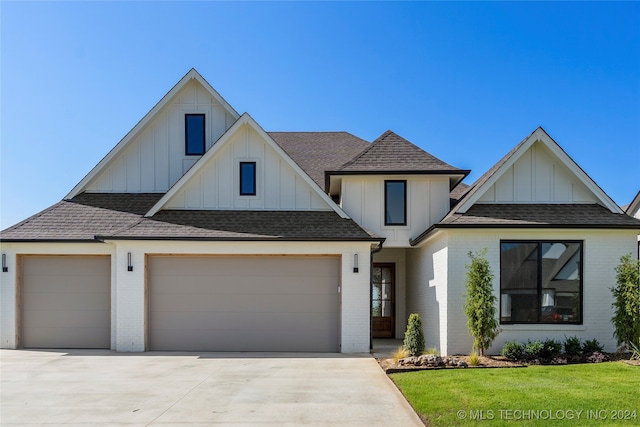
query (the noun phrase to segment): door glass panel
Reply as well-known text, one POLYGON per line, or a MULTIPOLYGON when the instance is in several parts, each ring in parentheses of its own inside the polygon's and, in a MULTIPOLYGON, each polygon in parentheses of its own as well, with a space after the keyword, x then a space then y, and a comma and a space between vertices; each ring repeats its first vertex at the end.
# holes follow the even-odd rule
POLYGON ((372 313, 373 317, 391 317, 393 314, 393 294, 392 269, 388 267, 374 267, 374 273, 372 291, 372 313))

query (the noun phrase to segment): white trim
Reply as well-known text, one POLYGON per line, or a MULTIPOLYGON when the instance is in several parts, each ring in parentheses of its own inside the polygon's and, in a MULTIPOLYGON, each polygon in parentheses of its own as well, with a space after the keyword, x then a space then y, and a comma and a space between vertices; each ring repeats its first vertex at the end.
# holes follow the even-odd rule
POLYGON ((456 208, 456 213, 466 213, 486 192, 494 183, 500 179, 503 175, 523 154, 529 150, 534 143, 539 142, 543 143, 569 170, 581 182, 586 186, 600 203, 614 213, 624 213, 620 207, 596 184, 590 176, 586 174, 568 154, 539 126, 528 138, 516 152, 512 154, 508 160, 496 171, 493 174, 469 199, 456 208))
POLYGON ((243 125, 247 124, 260 135, 297 174, 343 219, 351 218, 338 206, 334 203, 331 199, 289 156, 257 123, 248 113, 244 113, 214 144, 174 185, 147 213, 144 217, 151 217, 161 210, 176 193, 186 185, 231 138, 243 125))
POLYGON ((193 67, 131 130, 126 135, 64 198, 66 200, 71 199, 83 191, 91 182, 96 176, 103 172, 120 153, 124 151, 127 146, 144 128, 149 123, 155 118, 156 114, 169 104, 173 97, 187 85, 192 80, 197 80, 224 109, 236 120, 241 116, 227 102, 193 67))

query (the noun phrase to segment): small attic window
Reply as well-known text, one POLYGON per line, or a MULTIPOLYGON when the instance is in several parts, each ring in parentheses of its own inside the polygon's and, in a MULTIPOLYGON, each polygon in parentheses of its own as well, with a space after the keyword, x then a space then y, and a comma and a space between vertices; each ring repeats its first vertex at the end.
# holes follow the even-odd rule
POLYGON ((203 155, 205 152, 205 114, 185 114, 185 155, 203 155))
POLYGON ((240 196, 256 196, 256 162, 240 162, 240 196))

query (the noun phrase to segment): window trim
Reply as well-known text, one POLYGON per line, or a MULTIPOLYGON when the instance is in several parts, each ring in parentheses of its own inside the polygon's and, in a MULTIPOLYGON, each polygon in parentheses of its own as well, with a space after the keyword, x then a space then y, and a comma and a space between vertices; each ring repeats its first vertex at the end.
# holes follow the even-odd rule
POLYGON ((185 126, 185 156, 200 156, 205 154, 206 150, 206 115, 203 113, 189 113, 185 115, 185 121, 184 119, 185 126), (202 116, 202 148, 201 152, 189 152, 189 133, 188 118, 194 116, 202 116))
POLYGON ((407 226, 407 180, 384 180, 384 226, 407 226), (403 223, 389 222, 387 217, 388 207, 388 183, 403 183, 403 203, 404 201, 403 214, 403 223))
POLYGON ((505 239, 499 241, 499 260, 500 264, 499 269, 499 296, 498 317, 501 325, 556 325, 560 327, 569 325, 574 326, 584 324, 584 305, 583 301, 584 297, 584 240, 560 239, 505 239), (579 298, 579 318, 573 322, 558 322, 542 321, 540 313, 538 316, 539 321, 523 322, 525 321, 503 321, 501 313, 503 293, 502 282, 502 245, 511 243, 526 244, 534 243, 538 245, 537 250, 538 263, 537 268, 537 278, 536 295, 539 300, 541 298, 543 289, 542 284, 542 253, 542 245, 545 243, 555 243, 580 244, 580 257, 579 261, 580 269, 579 298))
POLYGON ((239 196, 257 196, 257 161, 241 161, 239 164, 239 196), (243 192, 243 165, 253 165, 253 180, 252 184, 253 188, 253 192, 243 192))

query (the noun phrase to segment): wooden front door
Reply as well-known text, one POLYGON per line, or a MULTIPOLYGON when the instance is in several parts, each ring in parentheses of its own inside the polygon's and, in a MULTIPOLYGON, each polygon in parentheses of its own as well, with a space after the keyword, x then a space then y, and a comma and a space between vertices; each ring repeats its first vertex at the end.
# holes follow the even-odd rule
POLYGON ((372 338, 394 338, 395 334, 395 264, 391 263, 374 263, 373 267, 372 296, 372 338))

